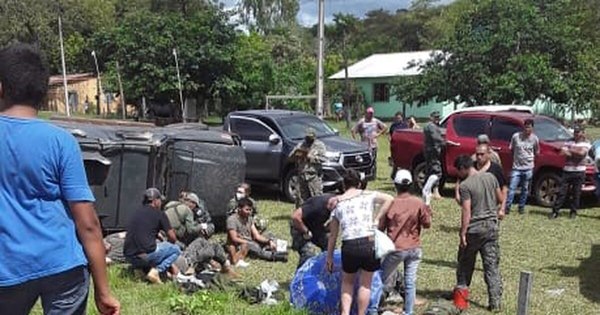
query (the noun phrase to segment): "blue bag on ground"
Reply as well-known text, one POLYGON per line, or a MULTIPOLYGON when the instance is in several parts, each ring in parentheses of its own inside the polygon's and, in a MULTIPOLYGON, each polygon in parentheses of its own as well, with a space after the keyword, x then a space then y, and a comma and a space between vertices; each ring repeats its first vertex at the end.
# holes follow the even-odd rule
MULTIPOLYGON (((290 285, 290 294, 291 302, 296 308, 308 310, 310 314, 334 314, 339 313, 339 305, 341 294, 342 271, 341 268, 341 254, 339 250, 334 251, 334 270, 330 274, 326 269, 326 252, 307 260, 297 271, 290 285)), ((383 290, 383 284, 381 280, 381 270, 374 273, 371 289, 371 298, 367 314, 377 314, 377 309, 383 290)), ((353 300, 353 306, 351 314, 356 314, 356 297, 353 300)), ((356 279, 355 292, 358 288, 358 273, 356 279)))

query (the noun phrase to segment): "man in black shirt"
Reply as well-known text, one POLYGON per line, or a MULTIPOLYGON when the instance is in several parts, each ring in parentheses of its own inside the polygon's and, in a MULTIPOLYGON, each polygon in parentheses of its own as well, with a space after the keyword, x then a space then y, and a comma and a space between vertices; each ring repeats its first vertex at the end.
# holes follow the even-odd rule
POLYGON ((501 189, 502 195, 501 205, 504 209, 508 188, 508 184, 504 175, 502 167, 499 164, 492 161, 490 152, 493 152, 487 143, 482 143, 477 146, 475 155, 476 159, 476 163, 475 168, 480 172, 487 172, 493 174, 496 178, 501 189))
POLYGON ((292 224, 291 228, 292 242, 292 248, 298 252, 300 256, 298 268, 307 260, 311 257, 317 255, 317 247, 323 251, 327 249, 328 235, 328 231, 324 224, 330 219, 330 214, 337 204, 337 197, 331 193, 313 197, 306 200, 301 207, 296 209, 292 214, 292 224))
POLYGON ((127 233, 123 251, 125 256, 132 266, 137 268, 152 267, 145 277, 152 283, 161 283, 160 274, 166 272, 169 268, 173 276, 179 275, 179 271, 173 263, 179 256, 181 252, 179 247, 174 244, 177 240, 175 232, 172 228, 166 215, 162 210, 162 206, 164 198, 158 189, 154 188, 149 188, 144 192, 143 206, 133 213, 127 225, 127 233), (156 242, 158 234, 162 230, 167 234, 169 242, 156 242))

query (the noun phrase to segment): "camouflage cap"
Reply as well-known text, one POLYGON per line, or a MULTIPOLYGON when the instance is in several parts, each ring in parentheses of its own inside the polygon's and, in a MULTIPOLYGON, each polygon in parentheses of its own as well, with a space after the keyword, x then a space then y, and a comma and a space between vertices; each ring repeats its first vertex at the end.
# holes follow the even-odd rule
POLYGON ((144 198, 147 200, 153 200, 158 199, 165 200, 165 198, 160 191, 156 188, 152 187, 153 188, 148 188, 144 193, 144 198))
POLYGON ((310 127, 309 127, 305 129, 306 136, 311 137, 316 137, 316 130, 314 128, 310 127))
POLYGON ((195 203, 197 206, 200 205, 200 200, 198 196, 194 193, 188 193, 185 198, 187 200, 195 203))

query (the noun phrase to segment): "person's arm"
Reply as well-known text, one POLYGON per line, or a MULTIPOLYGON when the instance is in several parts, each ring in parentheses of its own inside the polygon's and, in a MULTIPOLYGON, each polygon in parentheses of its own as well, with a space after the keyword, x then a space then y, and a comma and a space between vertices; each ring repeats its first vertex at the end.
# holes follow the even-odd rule
POLYGON ((535 140, 535 154, 536 156, 540 154, 540 150, 539 139, 536 135, 535 140))
POLYGON ((274 251, 276 248, 276 243, 272 240, 260 234, 255 225, 256 224, 252 224, 251 227, 251 234, 253 239, 257 242, 261 244, 267 245, 274 251))
POLYGON ((184 225, 188 233, 194 233, 196 234, 200 232, 201 228, 200 224, 194 219, 194 215, 192 211, 188 208, 185 212, 184 217, 184 225))
POLYGON ((384 217, 392 204, 394 199, 393 197, 387 194, 381 193, 376 193, 374 202, 381 204, 379 211, 374 220, 374 224, 378 225, 378 224, 382 217, 384 217))
POLYGON ((468 199, 462 201, 462 213, 461 218, 460 239, 460 246, 462 247, 466 247, 467 243, 466 237, 469 224, 471 217, 471 201, 472 200, 468 199))
POLYGON ((497 187, 495 190, 498 206, 499 206, 497 214, 498 215, 498 219, 501 220, 504 218, 505 214, 504 208, 505 206, 505 202, 504 193, 501 187, 497 187))
POLYGON ((203 212, 203 221, 207 226, 204 232, 207 237, 209 237, 213 235, 215 231, 215 225, 213 222, 212 217, 208 211, 204 209, 203 212))
POLYGON ((173 229, 167 216, 165 212, 161 212, 160 217, 160 229, 166 233, 167 237, 167 239, 169 242, 174 244, 177 243, 177 238, 175 230, 173 229))
POLYGON ((241 245, 249 243, 248 242, 248 241, 240 237, 236 230, 234 229, 228 229, 227 233, 229 240, 233 243, 237 245, 241 245))
POLYGON ((419 214, 419 220, 420 224, 423 228, 427 229, 431 227, 432 214, 431 207, 424 204, 420 207, 419 214))
POLYGON ((358 130, 360 125, 362 121, 362 119, 358 121, 357 124, 355 124, 351 130, 351 133, 352 139, 356 139, 356 134, 357 134, 359 130, 358 130))
POLYGON ((327 271, 332 272, 333 270, 333 254, 337 240, 337 238, 339 230, 339 224, 338 220, 334 217, 333 217, 329 225, 330 232, 329 235, 327 250, 326 265, 327 271))
POLYGON ((385 133, 387 129, 387 125, 379 120, 377 120, 377 123, 379 131, 375 136, 376 138, 385 133))
POLYGON ((120 304, 112 295, 109 288, 106 267, 105 251, 100 224, 93 206, 92 202, 70 202, 69 207, 74 220, 78 237, 82 245, 89 263, 89 269, 93 279, 94 289, 94 295, 96 306, 101 314, 120 314, 120 304))
POLYGON ((302 218, 303 214, 303 211, 301 207, 293 211, 291 218, 292 220, 292 224, 294 228, 302 233, 307 233, 308 229, 304 223, 302 218))
POLYGON ((167 235, 167 239, 170 243, 175 244, 177 243, 177 237, 174 229, 170 228, 172 229, 170 229, 166 231, 167 235))
POLYGON ((460 192, 460 179, 457 179, 457 181, 455 185, 455 200, 459 206, 461 205, 460 192))

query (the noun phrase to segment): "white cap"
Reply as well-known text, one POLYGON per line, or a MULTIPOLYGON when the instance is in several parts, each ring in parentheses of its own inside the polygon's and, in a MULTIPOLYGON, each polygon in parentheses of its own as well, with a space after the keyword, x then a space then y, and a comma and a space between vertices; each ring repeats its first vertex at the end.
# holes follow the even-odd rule
POLYGON ((411 172, 405 169, 402 169, 397 171, 395 176, 394 178, 394 182, 395 184, 404 185, 410 185, 412 182, 412 177, 411 172))

